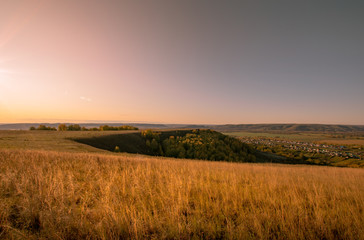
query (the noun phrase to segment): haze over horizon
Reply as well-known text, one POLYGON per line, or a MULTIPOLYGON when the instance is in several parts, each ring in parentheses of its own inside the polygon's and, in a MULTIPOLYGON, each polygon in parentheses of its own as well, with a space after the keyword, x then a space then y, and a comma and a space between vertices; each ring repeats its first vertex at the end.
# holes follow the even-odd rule
POLYGON ((61 1, 29 0, 1 0, 0 17, 0 123, 41 122, 138 122, 196 124, 304 123, 364 125, 364 100, 364 26, 364 1, 245 1, 188 0, 184 1, 98 0, 61 1))

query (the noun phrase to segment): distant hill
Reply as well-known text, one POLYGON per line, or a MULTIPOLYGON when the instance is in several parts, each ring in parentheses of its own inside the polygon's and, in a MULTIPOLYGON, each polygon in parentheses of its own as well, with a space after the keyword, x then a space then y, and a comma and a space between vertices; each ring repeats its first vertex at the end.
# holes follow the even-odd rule
MULTIPOLYGON (((222 132, 232 132, 236 131, 257 132, 280 132, 284 133, 297 132, 330 132, 341 133, 360 132, 364 132, 364 125, 341 125, 319 124, 237 124, 215 125, 202 125, 180 124, 169 124, 135 123, 79 123, 80 126, 89 128, 96 127, 103 125, 115 126, 128 125, 134 126, 140 129, 206 129, 210 129, 222 132)), ((51 127, 56 127, 61 123, 18 123, 14 124, 0 124, 0 130, 28 130, 32 126, 36 127, 42 124, 51 127)), ((71 124, 70 122, 65 124, 71 124)))
POLYGON ((364 125, 339 125, 317 124, 245 124, 233 125, 227 124, 229 125, 220 125, 212 126, 212 129, 219 131, 223 131, 227 132, 236 131, 259 132, 317 132, 340 132, 344 133, 351 132, 364 132, 364 125))

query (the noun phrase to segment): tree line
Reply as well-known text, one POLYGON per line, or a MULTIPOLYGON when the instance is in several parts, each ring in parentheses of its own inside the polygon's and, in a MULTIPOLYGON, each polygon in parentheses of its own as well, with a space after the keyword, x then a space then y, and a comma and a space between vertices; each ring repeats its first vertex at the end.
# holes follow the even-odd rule
POLYGON ((30 126, 30 130, 46 130, 54 131, 58 130, 54 127, 50 127, 43 125, 39 125, 37 128, 32 126, 31 128, 30 126))
POLYGON ((63 131, 112 131, 131 130, 138 130, 138 128, 133 126, 126 125, 120 126, 115 126, 103 125, 98 127, 90 128, 82 127, 78 124, 72 124, 68 125, 64 124, 59 124, 57 128, 43 125, 39 125, 37 128, 33 126, 29 128, 31 129, 29 130, 38 130, 63 131))

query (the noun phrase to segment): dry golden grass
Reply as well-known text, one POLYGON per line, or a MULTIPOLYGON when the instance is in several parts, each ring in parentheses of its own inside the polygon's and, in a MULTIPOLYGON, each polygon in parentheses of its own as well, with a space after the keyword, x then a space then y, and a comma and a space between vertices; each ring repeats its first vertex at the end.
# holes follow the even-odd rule
POLYGON ((364 239, 364 169, 355 169, 324 167, 251 164, 240 164, 168 159, 139 156, 116 156, 93 153, 62 153, 30 150, 28 151, 0 150, 0 238, 17 239, 118 239, 130 238, 137 239, 153 238, 158 239, 192 239, 196 238, 217 239, 364 239))

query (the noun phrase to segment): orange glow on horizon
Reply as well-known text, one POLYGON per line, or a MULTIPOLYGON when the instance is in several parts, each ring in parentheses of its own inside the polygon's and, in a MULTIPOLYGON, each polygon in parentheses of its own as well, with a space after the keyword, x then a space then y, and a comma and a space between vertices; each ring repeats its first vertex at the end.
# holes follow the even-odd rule
POLYGON ((0 11, 0 123, 31 122, 76 122, 99 121, 203 124, 276 123, 307 123, 364 124, 364 111, 357 110, 362 108, 364 83, 361 62, 363 55, 362 32, 358 30, 363 16, 353 4, 344 9, 336 3, 331 6, 336 10, 331 15, 322 7, 313 8, 307 3, 290 3, 283 13, 279 3, 241 2, 231 3, 215 2, 207 4, 181 1, 160 3, 129 1, 69 1, 15 0, 3 2, 0 11))

